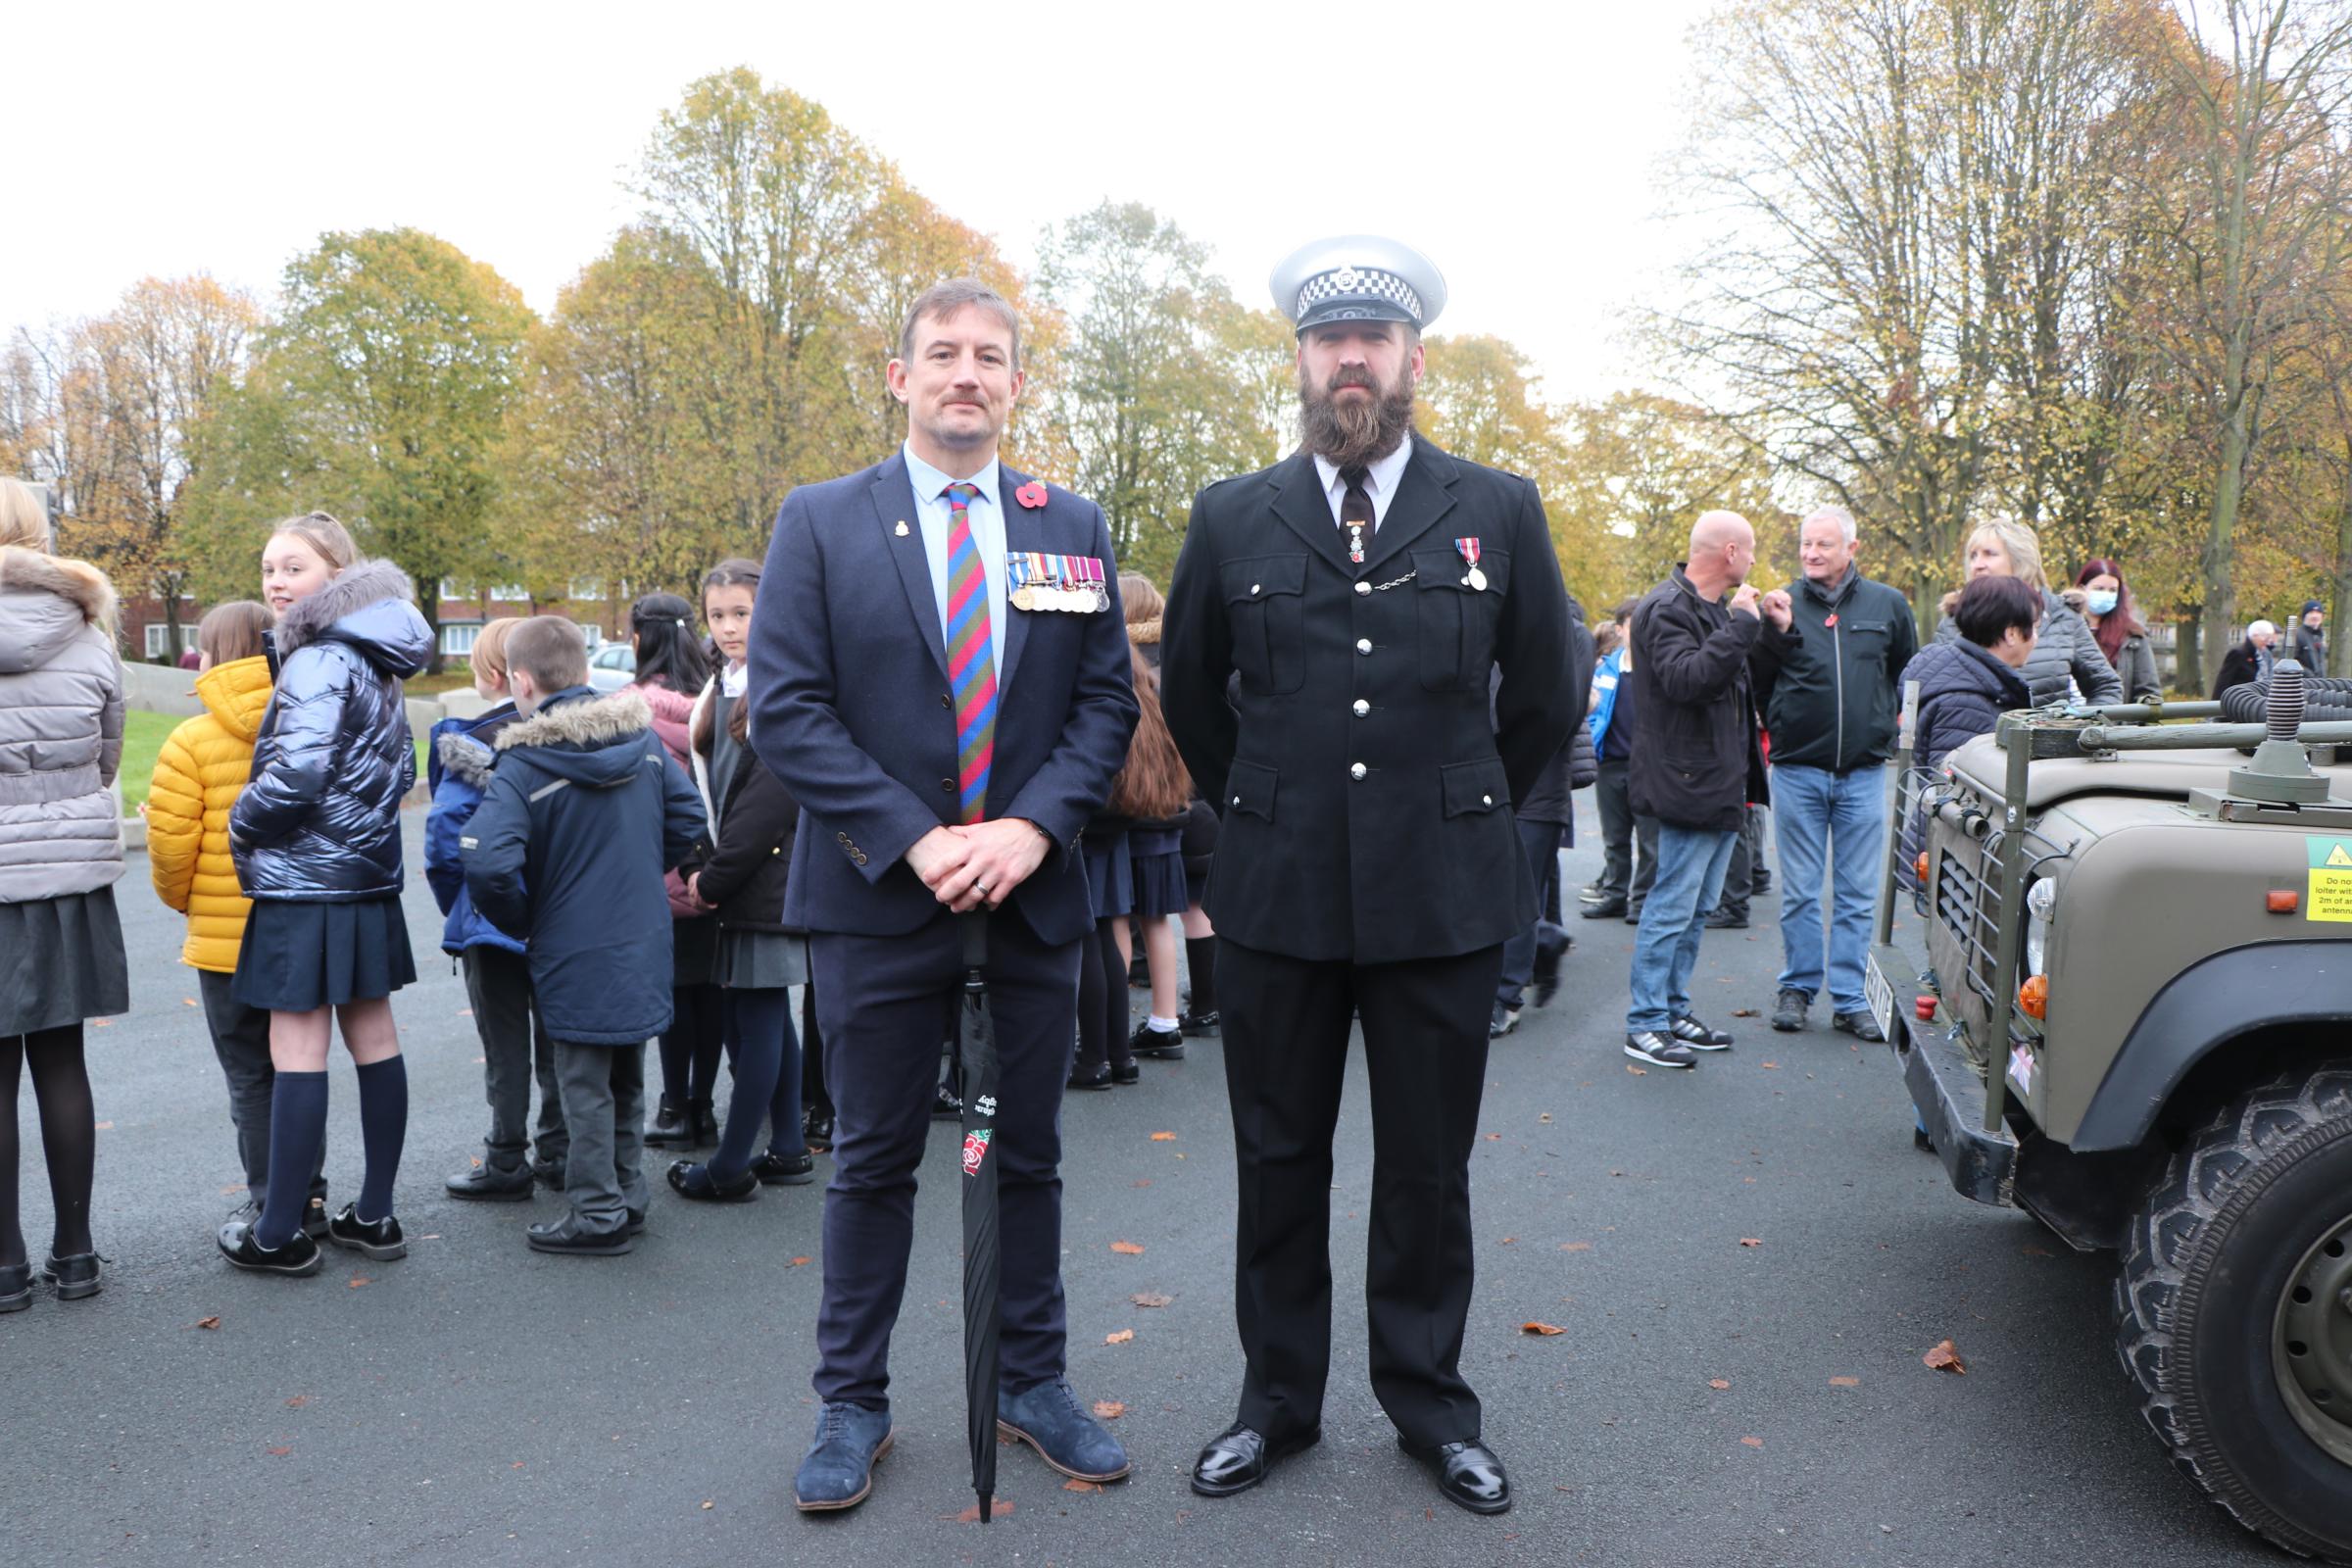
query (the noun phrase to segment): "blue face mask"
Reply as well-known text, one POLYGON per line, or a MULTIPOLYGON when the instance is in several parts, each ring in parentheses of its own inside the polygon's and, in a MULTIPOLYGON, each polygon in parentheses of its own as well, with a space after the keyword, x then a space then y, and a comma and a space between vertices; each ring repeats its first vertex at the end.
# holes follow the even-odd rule
POLYGON ((2092 613, 2103 616, 2115 612, 2120 598, 2117 590, 2094 590, 2087 591, 2086 608, 2092 613))

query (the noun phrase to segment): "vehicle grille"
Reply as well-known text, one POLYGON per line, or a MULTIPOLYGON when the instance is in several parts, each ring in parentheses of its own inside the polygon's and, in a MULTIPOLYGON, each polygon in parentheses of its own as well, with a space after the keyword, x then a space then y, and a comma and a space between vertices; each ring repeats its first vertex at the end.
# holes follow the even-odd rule
POLYGON ((1992 841, 1960 840, 1939 846, 1934 883, 1936 915, 1964 954, 1967 983, 1984 1001, 1993 1002, 2000 919, 1999 867, 1992 841))

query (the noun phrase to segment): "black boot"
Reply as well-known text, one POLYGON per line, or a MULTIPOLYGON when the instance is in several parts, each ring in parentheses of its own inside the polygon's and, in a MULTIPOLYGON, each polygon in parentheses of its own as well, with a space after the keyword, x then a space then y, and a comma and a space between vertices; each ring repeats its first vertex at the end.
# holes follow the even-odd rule
POLYGON ((660 1096, 656 1116, 644 1134, 644 1143, 653 1147, 667 1147, 689 1143, 691 1137, 691 1124, 686 1109, 666 1094, 660 1096))
POLYGON ((691 1124, 690 1142, 685 1146, 695 1148, 715 1147, 719 1137, 719 1124, 714 1114, 712 1099, 692 1101, 686 1110, 691 1124))

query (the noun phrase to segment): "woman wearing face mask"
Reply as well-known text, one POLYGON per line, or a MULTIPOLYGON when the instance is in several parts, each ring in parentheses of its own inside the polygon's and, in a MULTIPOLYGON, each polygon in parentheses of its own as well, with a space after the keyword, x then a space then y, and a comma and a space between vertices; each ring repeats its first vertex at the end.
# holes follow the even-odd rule
POLYGON ((2077 586, 2084 595, 2082 617, 2091 630, 2098 648, 2118 673, 2129 701, 2142 702, 2163 697, 2145 628, 2136 615, 2134 602, 2117 564, 2103 558, 2087 562, 2077 575, 2077 586))
MULTIPOLYGON (((2046 585, 2037 537, 2032 528, 2012 521, 1994 520, 1976 526, 1965 543, 1961 564, 1964 582, 1994 574, 2021 579, 2041 596, 2044 609, 2031 659, 2021 672, 2035 708, 2078 700, 2101 706, 2125 701, 2123 685, 2079 612, 2046 585)), ((1957 592, 1945 595, 1936 642, 1948 644, 1962 638, 1953 614, 1961 597, 1957 592)))

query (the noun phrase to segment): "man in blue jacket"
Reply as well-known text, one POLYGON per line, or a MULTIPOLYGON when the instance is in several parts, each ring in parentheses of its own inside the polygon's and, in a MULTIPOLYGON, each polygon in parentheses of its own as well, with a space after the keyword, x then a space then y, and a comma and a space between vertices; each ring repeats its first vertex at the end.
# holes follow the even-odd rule
POLYGON ((835 1120, 835 1170, 826 1194, 814 1439, 795 1477, 796 1503, 807 1511, 853 1507, 870 1493, 872 1464, 892 1443, 888 1352, 907 1272, 916 1168, 926 1147, 941 1034, 962 977, 960 914, 988 909, 988 977, 1003 1071, 990 1158, 998 1162, 1002 1249, 1001 1432, 1031 1444, 1057 1472, 1098 1483, 1127 1475, 1126 1453, 1078 1401, 1068 1383, 1060 1251, 1059 1103, 1075 1036, 1079 945, 1095 926, 1077 837, 1106 801, 1138 715, 1107 523, 1095 504, 1004 468, 998 442, 1021 384, 1018 322, 1006 301, 966 278, 932 287, 912 307, 887 376, 909 420, 902 452, 857 474, 793 490, 778 513, 754 619, 749 687, 752 744, 807 813, 792 854, 784 921, 810 933, 811 973, 835 1120))

